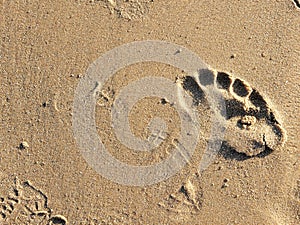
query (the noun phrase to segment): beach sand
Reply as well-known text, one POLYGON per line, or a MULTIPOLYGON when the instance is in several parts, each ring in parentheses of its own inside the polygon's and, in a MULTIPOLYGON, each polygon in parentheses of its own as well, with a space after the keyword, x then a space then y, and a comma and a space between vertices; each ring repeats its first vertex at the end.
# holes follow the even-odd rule
POLYGON ((26 1, 1 1, 1 57, 0 94, 1 98, 0 127, 0 224, 223 224, 300 224, 300 146, 299 137, 300 127, 299 98, 300 54, 300 9, 297 1, 207 1, 185 0, 181 1, 117 0, 26 1), (87 75, 87 69, 95 60, 113 48, 136 41, 158 40, 177 44, 193 52, 209 66, 214 77, 219 83, 220 92, 226 101, 227 113, 226 122, 227 128, 221 150, 204 171, 199 172, 199 165, 211 136, 212 123, 211 119, 215 109, 210 105, 201 88, 202 83, 186 72, 172 66, 156 62, 143 62, 123 68, 107 81, 97 93, 95 117, 97 132, 107 150, 117 159, 125 163, 139 166, 156 164, 168 157, 173 147, 181 144, 178 139, 182 124, 173 104, 168 99, 150 96, 137 102, 130 112, 128 118, 132 132, 137 138, 146 139, 149 135, 148 123, 155 117, 163 119, 168 128, 159 147, 149 152, 134 151, 120 142, 111 125, 112 106, 124 87, 147 76, 168 78, 194 100, 193 110, 197 111, 200 130, 194 153, 186 165, 173 176, 160 182, 143 186, 122 185, 101 175, 86 161, 75 139, 72 121, 74 114, 74 98, 77 86, 87 75))

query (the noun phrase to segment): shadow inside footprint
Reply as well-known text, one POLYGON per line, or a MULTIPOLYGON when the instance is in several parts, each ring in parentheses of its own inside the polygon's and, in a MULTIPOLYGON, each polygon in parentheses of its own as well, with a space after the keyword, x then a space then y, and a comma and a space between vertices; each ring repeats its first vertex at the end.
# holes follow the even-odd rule
POLYGON ((193 98, 193 101, 194 105, 198 105, 205 99, 205 95, 204 93, 197 83, 194 78, 190 76, 186 76, 183 81, 183 87, 186 91, 190 92, 193 98))
POLYGON ((239 161, 243 161, 254 157, 263 158, 267 156, 273 152, 273 150, 267 146, 265 146, 265 150, 262 152, 254 156, 249 156, 244 153, 239 152, 234 148, 229 145, 226 141, 224 141, 218 154, 225 158, 227 161, 227 159, 239 161))
POLYGON ((229 88, 232 82, 232 80, 229 75, 223 72, 218 72, 217 75, 217 83, 219 86, 219 88, 227 90, 229 90, 229 88))
POLYGON ((249 97, 250 102, 256 107, 259 109, 259 113, 257 114, 257 118, 268 118, 269 111, 268 109, 268 105, 264 98, 263 99, 262 95, 256 90, 254 88, 249 97))
POLYGON ((250 92, 250 91, 247 85, 245 85, 245 84, 242 80, 238 79, 236 79, 233 84, 233 90, 238 96, 242 97, 246 97, 250 92))
POLYGON ((202 69, 198 71, 199 78, 200 84, 204 86, 213 85, 214 83, 214 77, 215 77, 213 72, 211 70, 207 69, 202 69))
POLYGON ((231 118, 236 117, 245 116, 247 113, 244 108, 244 107, 243 103, 238 101, 235 99, 227 99, 226 101, 225 99, 226 111, 226 118, 227 120, 231 118))

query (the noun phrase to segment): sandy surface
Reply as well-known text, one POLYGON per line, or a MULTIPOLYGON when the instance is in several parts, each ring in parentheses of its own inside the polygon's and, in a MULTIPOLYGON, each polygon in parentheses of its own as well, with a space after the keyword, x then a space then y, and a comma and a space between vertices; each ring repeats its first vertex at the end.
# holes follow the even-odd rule
POLYGON ((194 0, 162 1, 139 0, 119 1, 74 0, 49 2, 50 1, 1 1, 1 64, 0 87, 1 104, 0 123, 0 224, 212 224, 300 224, 300 181, 299 144, 300 34, 300 11, 298 1, 198 1, 194 0), (138 165, 156 164, 167 157, 180 131, 179 116, 167 100, 153 97, 146 98, 138 102, 131 110, 129 120, 133 134, 141 138, 148 138, 147 124, 156 115, 165 120, 168 127, 167 139, 154 151, 139 153, 128 148, 118 141, 111 126, 111 108, 116 97, 125 86, 146 76, 164 77, 178 83, 195 101, 194 107, 198 112, 201 131, 195 152, 188 164, 174 176, 159 183, 143 187, 125 186, 105 178, 95 171, 84 159, 74 137, 72 123, 74 94, 77 86, 84 77, 88 66, 106 52, 119 45, 142 40, 162 40, 180 45, 194 52, 215 71, 224 71, 230 75, 232 82, 239 80, 244 84, 235 89, 222 89, 222 95, 233 104, 227 105, 232 117, 226 119, 228 127, 221 151, 205 171, 198 173, 199 162, 210 137, 212 111, 196 82, 184 72, 169 65, 151 62, 132 65, 121 70, 105 83, 97 99, 96 114, 97 131, 108 151, 116 158, 129 164, 138 165), (236 95, 234 91, 243 94, 243 88, 260 94, 247 101, 236 95), (272 147, 251 149, 252 139, 272 147), (242 117, 252 107, 259 111, 259 116, 242 117), (264 100, 255 104, 260 96, 264 100))

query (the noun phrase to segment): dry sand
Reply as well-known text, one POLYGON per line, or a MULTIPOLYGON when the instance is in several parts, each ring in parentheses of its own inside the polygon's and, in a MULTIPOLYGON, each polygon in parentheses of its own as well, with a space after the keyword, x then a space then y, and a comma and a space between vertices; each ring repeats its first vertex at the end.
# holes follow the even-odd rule
POLYGON ((1 102, 0 125, 0 224, 192 224, 300 224, 300 179, 299 144, 300 34, 300 15, 299 2, 290 0, 274 1, 207 1, 185 0, 180 1, 120 0, 109 0, 31 1, 27 0, 13 1, 3 0, 1 4, 1 67, 0 84, 1 102), (180 124, 178 115, 168 100, 151 97, 139 101, 130 112, 129 120, 133 134, 145 139, 149 134, 146 128, 151 118, 158 115, 166 121, 168 132, 165 142, 155 151, 138 153, 127 148, 118 141, 111 126, 111 106, 118 93, 127 85, 146 76, 164 77, 179 82, 194 99, 201 127, 200 137, 194 154, 190 162, 174 176, 159 183, 144 187, 124 186, 101 176, 84 160, 74 138, 72 127, 72 115, 74 92, 90 64, 106 52, 117 46, 139 40, 163 40, 183 46, 194 52, 205 62, 217 71, 224 71, 232 77, 231 88, 235 80, 244 83, 232 89, 226 89, 226 79, 219 76, 231 118, 227 118, 228 128, 221 151, 208 168, 199 175, 198 166, 210 135, 212 111, 196 82, 185 73, 168 65, 153 62, 141 63, 124 68, 105 84, 97 102, 96 113, 97 130, 105 146, 114 157, 129 164, 140 165, 154 164, 166 158, 180 131, 180 124), (246 100, 235 93, 250 94, 254 90, 260 94, 246 100), (243 116, 247 110, 255 108, 252 116, 243 116), (257 140, 255 151, 251 148, 252 140, 257 140), (267 143, 271 148, 264 148, 267 143))

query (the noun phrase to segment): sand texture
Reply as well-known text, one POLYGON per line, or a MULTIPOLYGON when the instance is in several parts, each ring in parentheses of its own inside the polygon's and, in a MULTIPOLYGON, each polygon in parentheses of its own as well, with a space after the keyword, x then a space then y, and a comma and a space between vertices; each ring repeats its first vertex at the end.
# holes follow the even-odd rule
MULTIPOLYGON (((13 1, 3 0, 0 4, 1 43, 0 62, 0 225, 72 224, 76 225, 121 224, 238 224, 293 225, 300 224, 300 95, 300 5, 298 0, 266 1, 138 0, 71 0, 67 1, 23 0, 13 1), (102 82, 95 81, 88 75, 103 72, 95 60, 119 46, 137 41, 161 40, 179 46, 176 51, 156 54, 157 59, 181 59, 184 69, 159 61, 145 61, 131 54, 125 55, 114 66, 133 60, 138 62, 120 69, 102 82), (109 170, 102 176, 97 169, 110 168, 111 162, 101 162, 91 150, 82 150, 97 144, 100 139, 107 152, 122 163, 119 171, 109 170), (92 138, 89 127, 78 131, 74 117, 89 110, 76 110, 90 102, 95 104, 93 131, 99 136, 92 138), (178 170, 169 176, 162 171, 153 171, 153 183, 148 180, 151 174, 140 174, 140 167, 158 165, 170 156, 174 157, 172 166, 160 167, 169 171, 178 170), (196 63, 188 55, 189 51, 194 52, 208 67, 199 64, 199 69, 191 74, 188 66, 196 63), (82 101, 76 95, 84 81, 92 87, 82 101), (137 96, 142 96, 144 92, 153 94, 134 101, 137 96), (129 173, 125 164, 135 166, 129 173), (155 96, 153 92, 158 92, 165 96, 155 96), (132 107, 127 107, 124 103, 133 103, 132 107), (78 143, 83 137, 87 141, 78 143), (135 178, 138 183, 131 182, 135 178), (213 96, 218 96, 217 102, 213 96)), ((143 52, 150 55, 154 53, 150 47, 143 52)), ((109 58, 106 65, 112 62, 116 58, 109 58)))

